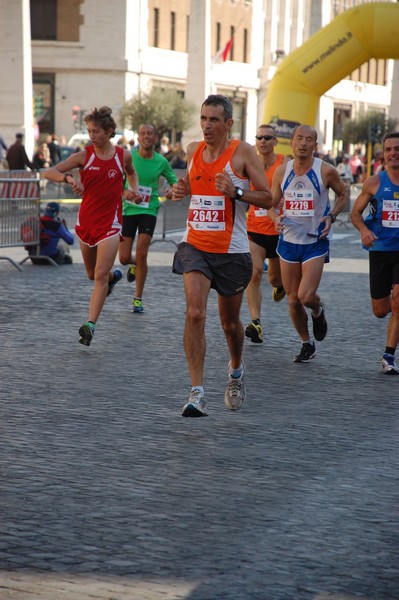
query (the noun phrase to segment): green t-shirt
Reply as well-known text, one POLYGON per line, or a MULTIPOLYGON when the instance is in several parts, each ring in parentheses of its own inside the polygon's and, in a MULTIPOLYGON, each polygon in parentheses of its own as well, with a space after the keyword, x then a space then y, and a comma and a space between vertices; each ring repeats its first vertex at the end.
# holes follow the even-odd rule
POLYGON ((155 151, 153 157, 149 159, 141 157, 138 152, 138 149, 133 149, 132 154, 133 164, 138 176, 140 191, 144 196, 144 200, 140 205, 129 203, 123 200, 123 215, 148 214, 157 216, 160 204, 158 193, 159 179, 162 175, 172 186, 178 179, 167 159, 155 151))

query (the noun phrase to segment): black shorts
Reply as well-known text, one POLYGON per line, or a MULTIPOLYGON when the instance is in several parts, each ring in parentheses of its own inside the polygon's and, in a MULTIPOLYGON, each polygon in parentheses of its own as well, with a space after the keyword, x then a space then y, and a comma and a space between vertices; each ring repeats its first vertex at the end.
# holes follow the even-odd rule
POLYGON ((134 239, 138 229, 139 234, 144 233, 149 235, 152 237, 155 229, 157 217, 153 215, 151 215, 144 213, 133 215, 124 215, 122 223, 122 237, 129 237, 134 239))
POLYGON ((391 294, 392 286, 395 284, 399 284, 399 251, 369 251, 369 269, 370 291, 371 297, 374 299, 381 299, 387 297, 391 294))
POLYGON ((279 238, 278 234, 274 235, 270 235, 262 234, 257 233, 248 231, 248 238, 253 242, 264 249, 266 252, 266 257, 270 259, 278 257, 276 250, 279 238))
POLYGON ((204 274, 211 282, 211 288, 215 289, 217 293, 223 296, 233 296, 242 293, 245 289, 250 281, 252 276, 252 261, 250 253, 214 253, 204 252, 185 242, 182 242, 174 256, 173 265, 172 269, 174 273, 181 274, 193 271, 198 271, 204 274))

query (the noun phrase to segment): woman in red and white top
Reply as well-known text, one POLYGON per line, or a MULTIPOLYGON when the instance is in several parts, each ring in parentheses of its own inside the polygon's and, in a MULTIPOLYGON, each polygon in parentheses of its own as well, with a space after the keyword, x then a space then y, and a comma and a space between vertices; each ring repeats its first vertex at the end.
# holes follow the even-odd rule
POLYGON ((115 135, 116 125, 109 107, 96 108, 84 117, 91 143, 83 151, 72 154, 69 158, 43 173, 46 178, 56 182, 65 182, 71 185, 75 193, 82 194, 82 201, 77 220, 75 231, 78 238, 88 278, 95 281, 90 303, 88 320, 79 329, 80 343, 89 346, 94 334, 95 326, 107 297, 111 292, 114 286, 122 277, 121 271, 112 269, 119 246, 122 224, 122 194, 125 199, 136 202, 141 202, 141 196, 138 190, 138 178, 133 166, 130 152, 113 144, 110 139, 115 135), (80 169, 80 180, 75 179, 69 171, 76 168, 80 169), (123 190, 124 173, 126 173, 130 188, 123 190))

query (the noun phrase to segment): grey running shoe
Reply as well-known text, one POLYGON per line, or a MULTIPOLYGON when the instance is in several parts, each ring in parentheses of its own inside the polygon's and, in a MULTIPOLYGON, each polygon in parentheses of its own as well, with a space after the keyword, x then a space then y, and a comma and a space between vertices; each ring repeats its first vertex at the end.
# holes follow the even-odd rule
POLYGON ((252 322, 248 323, 245 330, 245 336, 249 338, 250 338, 253 343, 263 343, 263 331, 260 322, 258 323, 252 321, 252 322))
POLYGON ((322 341, 326 337, 327 331, 327 322, 325 316, 324 306, 325 305, 321 304, 321 314, 316 319, 312 313, 313 328, 313 332, 314 336, 317 341, 322 341))
POLYGON ((395 359, 394 355, 389 354, 385 353, 381 361, 381 372, 384 374, 390 374, 395 375, 399 374, 399 368, 395 363, 395 359))
POLYGON ((208 416, 206 409, 206 402, 203 393, 199 390, 191 390, 189 397, 188 403, 183 406, 182 413, 182 417, 194 417, 192 418, 200 417, 204 417, 208 416))
POLYGON ((95 326, 94 324, 90 322, 85 322, 79 329, 79 333, 80 337, 79 342, 80 343, 87 346, 90 346, 92 340, 95 332, 95 326))
MULTIPOLYGON (((244 380, 244 369, 241 376, 237 378, 233 377, 229 374, 224 398, 225 406, 230 410, 235 411, 240 409, 245 399, 246 390, 244 380)), ((229 368, 230 370, 230 363, 229 368)))
POLYGON ((306 343, 303 343, 302 346, 300 353, 294 357, 293 362, 297 363, 301 363, 308 362, 316 356, 316 350, 314 342, 310 343, 310 342, 306 343))

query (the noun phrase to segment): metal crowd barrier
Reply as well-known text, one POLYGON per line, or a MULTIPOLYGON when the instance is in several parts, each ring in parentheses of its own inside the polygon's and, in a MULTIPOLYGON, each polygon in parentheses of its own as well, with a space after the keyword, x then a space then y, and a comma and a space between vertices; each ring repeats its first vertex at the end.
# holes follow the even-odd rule
POLYGON ((39 182, 39 177, 35 172, 23 170, 4 170, 0 172, 0 199, 20 199, 24 197, 29 198, 37 198, 37 193, 39 182))
MULTIPOLYGON (((35 256, 40 256, 40 179, 34 172, 26 171, 0 171, 0 248, 23 247, 31 247, 36 249, 35 256)), ((19 263, 8 256, 0 256, 0 260, 9 260, 18 270, 22 271, 21 265, 30 258, 29 254, 19 263)), ((57 265, 50 257, 41 257, 47 259, 49 263, 57 265)))
POLYGON ((188 196, 179 201, 173 202, 172 200, 166 199, 162 202, 159 215, 161 224, 161 231, 157 234, 161 237, 156 238, 154 237, 151 244, 158 242, 166 242, 173 243, 177 248, 178 244, 172 239, 168 239, 168 236, 184 231, 186 224, 188 213, 188 209, 190 201, 189 196, 188 196))
MULTIPOLYGON (((168 236, 184 231, 187 219, 190 200, 189 195, 180 201, 173 202, 173 201, 165 198, 162 202, 160 209, 158 220, 161 226, 159 232, 159 227, 157 227, 158 238, 154 237, 151 243, 162 242, 168 242, 173 244, 177 247, 178 244, 172 239, 168 239, 168 236)), ((159 191, 161 198, 165 190, 170 187, 165 180, 165 182, 160 182, 159 191)), ((174 169, 176 176, 184 178, 186 175, 186 169, 174 169)))

